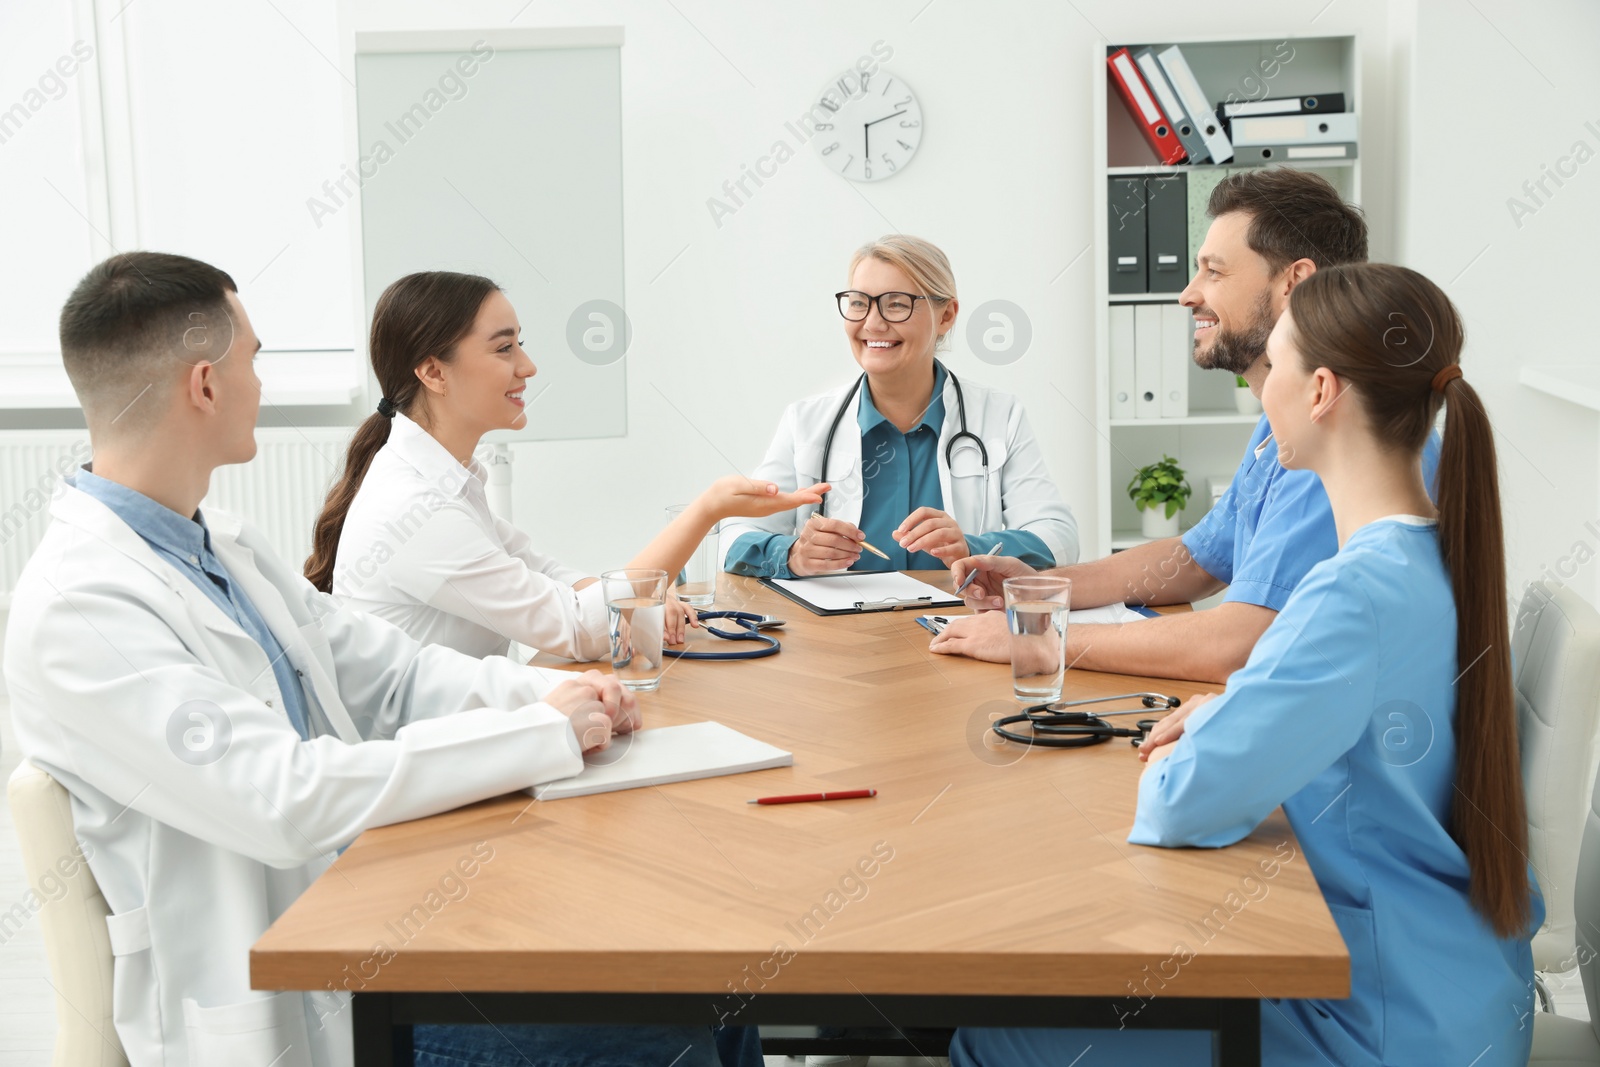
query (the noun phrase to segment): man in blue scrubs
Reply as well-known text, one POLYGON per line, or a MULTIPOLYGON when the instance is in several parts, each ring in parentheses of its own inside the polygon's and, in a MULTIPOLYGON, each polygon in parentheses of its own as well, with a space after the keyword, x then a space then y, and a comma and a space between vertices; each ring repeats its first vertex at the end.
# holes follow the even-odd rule
MULTIPOLYGON (((1336 553, 1337 537, 1328 499, 1315 472, 1283 468, 1265 416, 1261 417, 1227 492, 1202 520, 1181 537, 1161 539, 1098 560, 1049 571, 1072 579, 1073 608, 1128 602, 1154 606, 1195 602, 1225 590, 1223 603, 1211 610, 1162 616, 1129 624, 1077 624, 1068 629, 1067 661, 1082 669, 1221 682, 1246 662, 1252 648, 1310 567, 1336 553)), ((1213 221, 1196 258, 1196 274, 1179 298, 1195 318, 1194 359, 1200 367, 1243 376, 1258 397, 1267 374, 1265 344, 1294 287, 1321 267, 1366 261, 1367 228, 1359 210, 1345 202, 1324 178, 1309 172, 1278 168, 1241 171, 1218 183, 1207 206, 1213 221)), ((1010 657, 1004 612, 989 610, 953 620, 930 644, 931 651, 1002 662, 1010 657)), ((952 568, 958 584, 974 566, 982 572, 967 590, 968 601, 978 608, 1000 608, 1001 579, 1034 572, 1020 561, 990 554, 960 561, 952 568)), ((1438 438, 1433 436, 1424 454, 1424 476, 1431 490, 1438 459, 1438 438)))

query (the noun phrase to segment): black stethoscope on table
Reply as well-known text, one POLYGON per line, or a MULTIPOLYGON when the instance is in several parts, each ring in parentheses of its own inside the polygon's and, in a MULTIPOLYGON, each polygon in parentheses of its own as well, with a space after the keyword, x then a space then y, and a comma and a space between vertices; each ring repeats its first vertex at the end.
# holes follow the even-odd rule
POLYGON ((720 638, 732 641, 751 641, 760 643, 758 647, 742 651, 709 652, 663 649, 663 657, 692 660, 748 660, 766 657, 777 653, 781 648, 779 640, 761 631, 783 627, 785 620, 744 611, 702 611, 697 613, 701 622, 711 619, 732 619, 740 629, 732 632, 708 625, 704 627, 707 632, 720 638))
POLYGON ((1155 719, 1140 719, 1133 728, 1119 727, 1107 722, 1103 716, 1138 714, 1145 710, 1170 710, 1181 706, 1180 698, 1145 691, 1076 701, 1039 704, 996 720, 992 726, 993 732, 1006 740, 1027 746, 1072 748, 1096 745, 1117 737, 1128 737, 1135 746, 1141 744, 1159 720, 1155 719), (1089 712, 1064 710, 1084 705, 1133 698, 1141 699, 1142 707, 1137 709, 1103 712, 1098 715, 1089 712), (1029 724, 1032 733, 1022 734, 1006 728, 1023 723, 1029 724))
MULTIPOLYGON (((970 440, 979 450, 985 480, 989 476, 989 458, 983 441, 975 434, 968 430, 963 392, 958 379, 944 367, 950 382, 954 387, 958 409, 959 429, 947 442, 944 454, 946 468, 951 466, 952 455, 957 444, 964 439, 970 440)), ((836 413, 826 436, 821 459, 821 468, 817 475, 826 481, 828 460, 837 429, 866 381, 867 376, 864 372, 845 396, 836 413)), ((826 493, 815 512, 826 518, 826 493)), ((986 519, 987 496, 985 497, 983 518, 986 519)), ((942 362, 935 360, 936 366, 943 367, 942 362)))

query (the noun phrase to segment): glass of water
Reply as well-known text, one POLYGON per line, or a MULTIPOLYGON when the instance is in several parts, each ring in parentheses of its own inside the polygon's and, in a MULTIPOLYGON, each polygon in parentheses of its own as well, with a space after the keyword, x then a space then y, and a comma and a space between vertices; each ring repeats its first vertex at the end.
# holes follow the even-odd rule
POLYGON ((1031 704, 1061 700, 1065 667, 1066 636, 1071 584, 1070 579, 1040 575, 1004 579, 1003 593, 1009 631, 1014 698, 1031 704))
MULTIPOLYGON (((691 606, 703 608, 712 606, 715 600, 718 566, 718 539, 720 524, 714 524, 708 533, 702 539, 682 571, 677 575, 673 585, 678 598, 691 606)), ((674 520, 686 510, 690 505, 674 505, 667 508, 668 517, 674 520)))
POLYGON ((608 615, 612 669, 621 685, 636 692, 653 691, 659 687, 663 668, 663 644, 667 572, 659 569, 624 569, 603 572, 601 579, 608 615))

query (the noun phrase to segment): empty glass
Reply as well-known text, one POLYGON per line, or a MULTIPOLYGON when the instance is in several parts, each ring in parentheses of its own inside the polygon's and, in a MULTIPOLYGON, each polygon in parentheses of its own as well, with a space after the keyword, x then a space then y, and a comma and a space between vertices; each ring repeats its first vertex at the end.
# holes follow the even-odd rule
MULTIPOLYGON (((720 524, 714 524, 709 532, 702 539, 682 571, 677 575, 673 584, 674 590, 679 599, 692 606, 699 608, 711 607, 715 599, 718 568, 718 539, 720 524)), ((668 516, 674 520, 687 509, 690 505, 674 505, 667 508, 668 516)))

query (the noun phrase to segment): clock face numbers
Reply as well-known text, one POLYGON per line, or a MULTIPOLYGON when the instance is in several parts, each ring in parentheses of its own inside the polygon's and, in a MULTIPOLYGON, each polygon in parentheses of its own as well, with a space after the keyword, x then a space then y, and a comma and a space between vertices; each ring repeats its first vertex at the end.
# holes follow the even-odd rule
POLYGON ((820 92, 808 111, 813 129, 811 144, 823 163, 845 178, 858 181, 880 181, 893 176, 907 165, 921 142, 922 112, 913 91, 900 78, 884 70, 864 72, 852 69, 838 76, 820 92))

